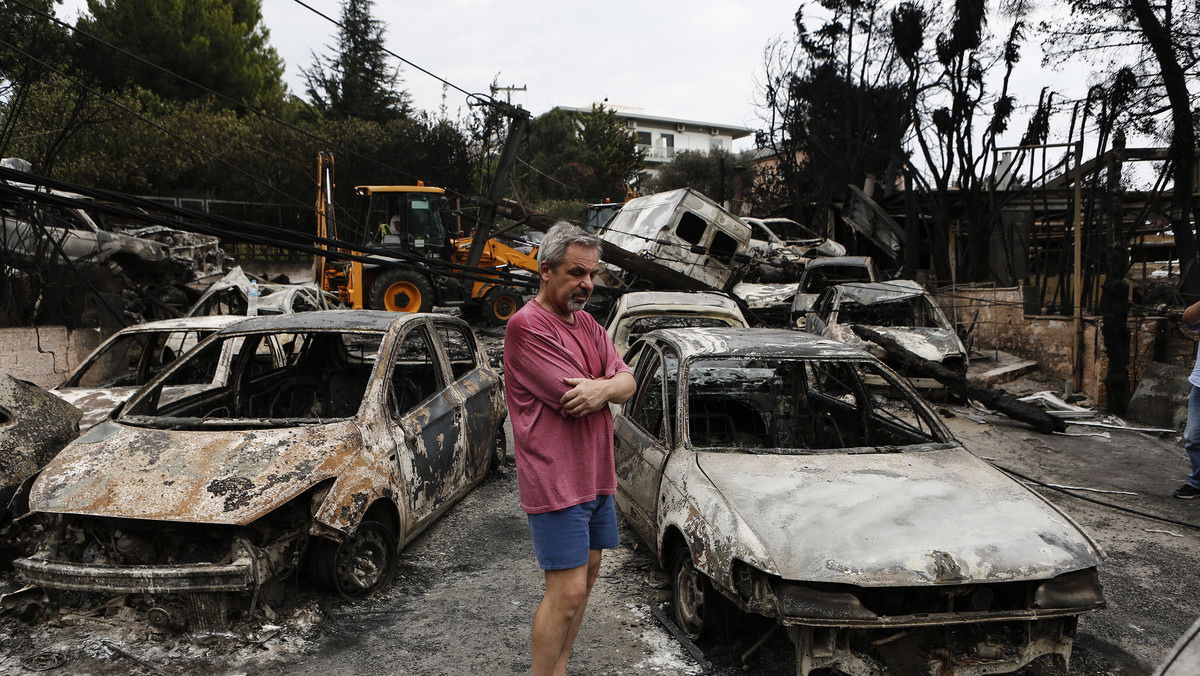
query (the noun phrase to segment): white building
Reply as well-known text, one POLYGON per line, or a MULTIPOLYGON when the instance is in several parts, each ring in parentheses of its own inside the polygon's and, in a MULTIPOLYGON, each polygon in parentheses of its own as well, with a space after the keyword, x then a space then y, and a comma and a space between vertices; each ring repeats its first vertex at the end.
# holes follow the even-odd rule
MULTIPOLYGON (((733 141, 754 134, 754 129, 731 125, 641 114, 641 109, 603 104, 606 108, 614 110, 617 116, 625 121, 629 129, 637 135, 639 146, 645 153, 647 171, 653 173, 661 165, 672 161, 677 153, 687 150, 707 153, 716 148, 732 151, 733 141)), ((580 113, 591 113, 591 108, 577 108, 558 106, 565 111, 580 113)))

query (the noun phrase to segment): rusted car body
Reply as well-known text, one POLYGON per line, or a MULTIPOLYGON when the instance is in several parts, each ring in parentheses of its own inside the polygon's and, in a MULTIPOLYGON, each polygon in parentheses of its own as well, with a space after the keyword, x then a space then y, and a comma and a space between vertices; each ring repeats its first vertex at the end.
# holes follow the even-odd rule
POLYGON ((18 485, 45 465, 67 444, 78 436, 81 413, 77 408, 50 395, 42 388, 0 372, 0 526, 2 526, 7 505, 18 485))
MULTIPOLYGON (((256 310, 258 315, 284 314, 320 310, 340 309, 344 306, 336 296, 324 291, 314 282, 286 283, 258 283, 260 295, 257 302, 256 310)), ((230 270, 224 277, 210 285, 187 312, 185 316, 220 315, 247 315, 250 279, 239 266, 230 270)))
POLYGON ((796 288, 791 310, 793 322, 800 328, 804 328, 806 315, 813 307, 820 294, 827 288, 839 284, 881 281, 885 278, 875 265, 872 258, 865 256, 845 256, 841 257, 813 259, 806 267, 796 288))
POLYGON ((675 329, 648 333, 626 355, 638 382, 637 395, 620 409, 615 422, 618 506, 668 572, 677 622, 693 638, 710 631, 723 603, 770 618, 786 627, 796 647, 798 676, 826 667, 857 676, 888 674, 989 674, 1013 671, 1046 653, 1068 660, 1078 616, 1105 605, 1096 569, 1103 556, 1097 544, 1056 507, 965 450, 908 383, 868 353, 851 346, 783 329, 675 329))
MULTIPOLYGON (((688 187, 629 200, 597 235, 607 243, 686 276, 714 289, 725 289, 741 263, 738 258, 747 255, 751 233, 748 225, 699 192, 688 187)), ((616 287, 626 286, 638 271, 628 270, 616 275, 612 265, 600 275, 605 284, 616 287)))
POLYGON ((632 342, 648 331, 663 328, 702 327, 745 327, 749 326, 737 303, 726 295, 713 292, 647 291, 623 294, 617 301, 606 329, 619 353, 624 353, 632 342))
POLYGON ((350 599, 389 583, 399 550, 485 477, 502 458, 505 409, 501 382, 467 323, 446 315, 351 311, 326 311, 252 318, 212 335, 132 397, 115 419, 101 423, 66 448, 28 488, 26 519, 37 520, 46 530, 36 553, 13 564, 25 580, 51 589, 142 595, 150 621, 175 626, 218 626, 229 617, 231 598, 253 605, 296 568, 306 567, 317 581, 350 599), (214 369, 234 345, 231 374, 223 385, 169 402, 163 392, 192 368, 214 369), (289 362, 280 368, 257 348, 272 337, 285 346, 289 362))
MULTIPOLYGON (((894 280, 886 282, 843 284, 828 288, 817 302, 806 323, 805 330, 832 339, 860 346, 887 361, 886 350, 861 338, 850 328, 856 325, 869 327, 894 339, 918 357, 938 363, 964 376, 968 365, 967 350, 951 323, 934 300, 919 283, 912 280, 894 280)), ((915 381, 923 387, 936 387, 936 381, 923 379, 915 381)))
MULTIPOLYGON (((81 430, 87 430, 105 419, 119 406, 173 362, 214 332, 247 318, 243 316, 216 315, 155 321, 124 328, 104 341, 51 392, 84 412, 79 424, 81 430)), ((215 372, 196 372, 196 382, 180 383, 164 389, 163 397, 166 402, 226 383, 232 362, 230 353, 224 357, 215 372)), ((274 355, 276 367, 282 366, 284 357, 277 341, 269 340, 260 347, 274 355)))

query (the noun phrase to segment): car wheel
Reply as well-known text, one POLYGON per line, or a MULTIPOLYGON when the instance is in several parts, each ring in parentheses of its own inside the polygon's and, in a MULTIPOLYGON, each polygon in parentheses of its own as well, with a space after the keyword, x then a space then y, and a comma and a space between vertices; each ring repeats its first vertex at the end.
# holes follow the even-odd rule
POLYGON ((489 458, 488 471, 493 472, 498 471, 504 463, 507 450, 507 440, 503 427, 499 427, 496 432, 491 452, 489 458))
POLYGON ((524 302, 519 291, 511 287, 503 286, 495 286, 485 294, 480 306, 482 316, 487 323, 494 326, 504 325, 520 308, 524 302))
POLYGON ((330 540, 322 540, 317 547, 314 563, 319 581, 326 587, 348 600, 362 598, 392 581, 397 563, 396 538, 389 528, 382 523, 368 520, 362 522, 354 532, 341 543, 330 540))
POLYGON ((429 280, 423 275, 412 270, 390 269, 379 274, 371 286, 368 299, 372 309, 400 312, 429 312, 433 306, 433 290, 429 280))
POLYGON ((682 548, 673 555, 670 574, 671 598, 675 620, 680 629, 693 641, 711 634, 718 621, 718 615, 722 604, 720 595, 712 586, 707 577, 696 569, 691 560, 689 550, 682 548))

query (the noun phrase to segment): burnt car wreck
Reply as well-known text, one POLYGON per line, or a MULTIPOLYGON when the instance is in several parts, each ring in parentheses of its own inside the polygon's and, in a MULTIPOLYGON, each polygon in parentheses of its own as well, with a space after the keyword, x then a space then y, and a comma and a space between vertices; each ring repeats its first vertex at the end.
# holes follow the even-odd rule
POLYGON ((617 505, 668 573, 676 623, 692 638, 710 634, 728 606, 771 619, 786 629, 795 647, 798 676, 829 668, 857 676, 892 674, 991 674, 1015 671, 1043 654, 1068 661, 1079 615, 1105 607, 1096 568, 1103 557, 1098 545, 1055 506, 968 452, 949 432, 909 383, 867 352, 852 346, 788 331, 763 329, 679 329, 648 332, 626 357, 638 380, 638 392, 616 417, 617 505))
POLYGON ((68 446, 15 499, 26 526, 42 531, 34 553, 13 563, 25 581, 58 591, 142 595, 138 605, 153 624, 207 630, 224 626, 232 614, 280 598, 283 580, 304 569, 316 583, 347 598, 361 597, 390 582, 400 549, 485 477, 503 459, 505 407, 501 383, 468 325, 450 316, 356 311, 326 311, 256 318, 225 327, 174 362, 128 400, 114 418, 98 425, 68 446), (164 396, 177 382, 198 382, 198 373, 228 373, 192 395, 164 396))

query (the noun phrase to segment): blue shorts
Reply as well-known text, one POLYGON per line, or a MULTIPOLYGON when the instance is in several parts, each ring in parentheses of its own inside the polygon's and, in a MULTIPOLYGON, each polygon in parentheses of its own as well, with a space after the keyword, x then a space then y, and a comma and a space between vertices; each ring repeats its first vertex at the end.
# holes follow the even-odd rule
POLYGON ((619 543, 614 499, 612 495, 600 495, 594 500, 555 511, 527 515, 533 542, 540 568, 544 570, 562 570, 586 565, 589 560, 589 550, 598 550, 617 547, 619 543))

